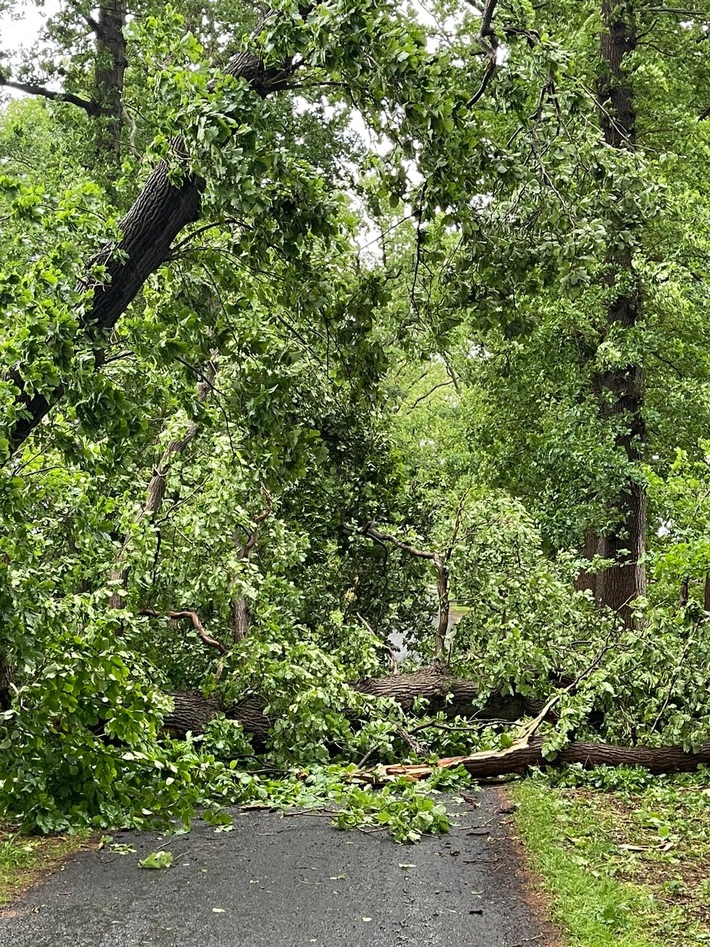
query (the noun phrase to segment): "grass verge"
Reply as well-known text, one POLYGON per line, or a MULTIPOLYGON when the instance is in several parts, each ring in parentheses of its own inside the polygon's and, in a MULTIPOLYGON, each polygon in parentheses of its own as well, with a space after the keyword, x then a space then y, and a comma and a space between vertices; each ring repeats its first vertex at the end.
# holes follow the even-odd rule
POLYGON ((59 865, 66 857, 86 844, 88 835, 54 836, 39 837, 23 835, 8 826, 0 826, 0 907, 5 906, 24 890, 41 878, 43 874, 59 865))
POLYGON ((710 943, 710 816, 708 775, 651 778, 646 775, 596 774, 602 785, 590 785, 592 778, 573 772, 565 785, 552 786, 544 777, 532 778, 510 788, 517 806, 516 823, 531 858, 531 862, 551 896, 554 915, 574 947, 685 947, 692 944, 710 943))

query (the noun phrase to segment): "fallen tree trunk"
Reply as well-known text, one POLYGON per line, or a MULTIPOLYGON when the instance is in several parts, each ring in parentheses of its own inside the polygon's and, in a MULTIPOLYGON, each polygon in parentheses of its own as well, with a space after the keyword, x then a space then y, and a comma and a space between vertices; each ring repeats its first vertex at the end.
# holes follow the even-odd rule
POLYGON ((586 769, 592 769, 598 766, 638 766, 646 768, 652 774, 687 772, 693 771, 697 766, 710 763, 710 743, 704 744, 696 753, 688 752, 677 746, 665 746, 653 747, 643 746, 627 747, 597 742, 578 742, 570 744, 558 752, 552 759, 543 757, 541 739, 537 738, 526 745, 512 747, 502 751, 488 751, 467 756, 442 759, 432 766, 424 765, 395 765, 380 767, 376 776, 370 772, 354 774, 354 779, 369 782, 377 781, 383 776, 400 776, 414 780, 428 778, 437 768, 453 768, 462 765, 474 778, 486 778, 513 774, 522 775, 534 767, 580 764, 586 769))
POLYGON ((487 719, 516 720, 524 716, 538 714, 543 702, 532 700, 519 694, 506 695, 499 691, 495 691, 489 695, 483 707, 476 706, 481 696, 481 688, 475 682, 453 677, 442 663, 437 663, 408 674, 399 674, 367 679, 356 682, 351 686, 357 691, 372 696, 394 699, 406 712, 411 711, 416 698, 425 698, 428 702, 428 711, 432 713, 442 712, 451 717, 459 715, 487 719))
MULTIPOLYGON (((473 682, 452 677, 443 665, 436 664, 409 674, 398 674, 354 682, 351 686, 358 693, 394 699, 406 712, 411 711, 415 698, 425 698, 428 702, 428 711, 432 713, 443 712, 450 717, 458 715, 484 720, 491 719, 513 721, 538 712, 543 705, 517 694, 504 695, 499 692, 491 694, 481 708, 475 705, 480 698, 480 691, 473 682)), ((164 717, 164 728, 174 736, 183 738, 188 731, 198 735, 210 719, 219 713, 242 724, 245 731, 261 742, 267 737, 272 722, 264 713, 264 703, 258 695, 251 695, 230 706, 220 705, 216 700, 204 698, 197 690, 173 695, 176 708, 164 717)))

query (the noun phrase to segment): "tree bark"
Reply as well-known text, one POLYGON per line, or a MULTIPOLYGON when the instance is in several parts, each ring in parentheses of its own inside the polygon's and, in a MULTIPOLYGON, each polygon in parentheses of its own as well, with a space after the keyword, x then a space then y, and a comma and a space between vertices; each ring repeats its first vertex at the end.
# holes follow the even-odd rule
MULTIPOLYGON (((575 763, 589 769, 599 766, 641 766, 655 774, 693 771, 699 764, 710 765, 710 743, 704 744, 696 754, 675 746, 650 747, 646 746, 625 747, 599 742, 578 742, 569 744, 551 759, 542 756, 542 740, 536 737, 523 746, 517 745, 503 751, 489 751, 466 756, 439 760, 437 765, 448 768, 463 765, 475 779, 525 773, 533 767, 558 766, 575 763)), ((175 738, 183 738, 188 731, 198 736, 210 720, 220 712, 240 723, 257 744, 264 744, 272 723, 263 713, 263 703, 257 695, 251 695, 225 710, 216 700, 204 698, 198 691, 172 695, 175 702, 175 709, 164 717, 164 729, 175 738)), ((414 674, 375 679, 356 683, 353 687, 361 692, 390 697, 408 708, 415 696, 426 696, 435 701, 441 698, 441 673, 438 669, 426 668, 414 674)), ((534 713, 539 704, 527 703, 524 698, 494 695, 482 709, 474 712, 477 719, 499 719, 510 713, 510 721, 522 715, 534 713)), ((378 773, 392 776, 405 775, 414 778, 426 778, 435 770, 436 766, 422 765, 393 765, 378 768, 378 773)), ((471 682, 448 679, 448 689, 459 702, 459 712, 466 706, 472 711, 470 697, 475 694, 471 682)))
POLYGON ((387 776, 408 776, 412 778, 425 778, 438 768, 449 768, 461 765, 475 778, 486 778, 514 774, 523 775, 532 767, 559 766, 571 764, 581 764, 586 770, 601 766, 642 766, 654 774, 685 772, 691 772, 701 765, 710 764, 710 743, 704 744, 697 753, 686 752, 682 747, 672 746, 649 747, 645 746, 626 747, 603 743, 589 742, 572 743, 557 753, 553 759, 542 757, 542 739, 536 738, 525 746, 514 747, 509 750, 477 753, 470 756, 441 759, 435 766, 399 765, 384 766, 378 772, 387 776))
MULTIPOLYGON (((541 702, 531 700, 518 694, 508 695, 496 692, 489 696, 482 708, 475 705, 480 696, 480 690, 472 682, 451 677, 441 665, 437 664, 409 674, 399 674, 353 682, 351 686, 355 691, 372 696, 391 698, 406 711, 410 711, 416 698, 426 698, 430 713, 444 712, 449 718, 458 715, 472 717, 478 720, 501 720, 514 721, 524 716, 536 714, 542 706, 541 702)), ((273 723, 263 712, 264 703, 258 695, 252 695, 231 706, 225 707, 205 698, 197 691, 172 695, 176 700, 175 709, 164 717, 164 726, 173 736, 184 736, 189 730, 198 734, 210 718, 220 712, 242 724, 245 730, 259 742, 266 738, 273 723), (200 726, 200 730, 193 730, 196 721, 200 726)))
MULTIPOLYGON (((646 594, 645 556, 647 521, 646 486, 631 473, 619 493, 616 505, 618 525, 602 538, 598 554, 613 561, 613 565, 597 577, 596 593, 600 602, 619 613, 628 627, 633 624, 632 601, 646 594)), ((606 144, 617 151, 634 151, 636 147, 634 95, 624 59, 637 48, 633 0, 602 0, 601 73, 599 84, 600 122, 606 144)), ((599 399, 602 416, 617 427, 616 446, 624 452, 631 466, 643 459, 647 433, 643 415, 643 370, 636 363, 597 373, 594 385, 599 399)), ((628 332, 636 327, 643 316, 638 279, 633 269, 632 249, 618 236, 607 253, 607 284, 610 296, 607 312, 607 328, 621 327, 628 332)), ((633 223, 618 220, 619 231, 634 227, 633 223)))
MULTIPOLYGON (((599 553, 599 545, 600 541, 597 532, 592 527, 585 531, 584 543, 582 551, 582 558, 590 563, 599 553)), ((598 600, 597 581, 598 577, 596 573, 589 572, 583 568, 574 582, 574 586, 577 591, 583 591, 587 590, 591 592, 595 600, 598 600)))
POLYGON ((94 95, 99 114, 96 138, 96 149, 99 159, 111 156, 113 166, 120 164, 123 120, 123 100, 124 76, 127 63, 124 30, 126 18, 126 8, 124 0, 104 0, 100 7, 96 29, 96 60, 94 85, 95 89, 94 95))
MULTIPOLYGON (((169 257, 173 240, 185 227, 199 219, 204 182, 186 166, 184 151, 179 142, 175 142, 173 150, 177 159, 184 162, 182 183, 171 183, 169 165, 163 161, 154 169, 134 204, 120 223, 121 239, 117 245, 110 245, 87 262, 87 274, 80 289, 91 291, 91 298, 81 316, 79 336, 75 344, 85 343, 97 350, 97 365, 102 364, 101 349, 107 335, 137 295, 146 281, 169 257)), ((64 384, 50 385, 38 390, 35 379, 27 381, 19 364, 3 376, 16 389, 13 397, 15 414, 6 431, 11 455, 19 448, 64 394, 64 384)), ((228 74, 245 80, 257 96, 265 97, 285 87, 292 67, 290 61, 267 69, 253 53, 245 51, 233 57, 226 70, 228 74)), ((58 365, 63 376, 69 365, 58 365)))

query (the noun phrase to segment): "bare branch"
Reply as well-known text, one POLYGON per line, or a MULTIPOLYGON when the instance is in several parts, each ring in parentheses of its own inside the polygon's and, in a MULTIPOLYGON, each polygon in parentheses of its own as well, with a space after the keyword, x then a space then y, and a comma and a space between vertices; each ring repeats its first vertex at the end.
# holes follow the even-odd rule
POLYGON ((389 542, 402 551, 406 552, 415 557, 435 561, 438 557, 438 553, 426 550, 422 550, 401 541, 390 534, 382 533, 376 526, 376 522, 369 522, 363 531, 365 535, 379 542, 389 542))
POLYGON ((12 88, 30 95, 43 97, 49 100, 65 102, 72 104, 86 111, 88 115, 94 117, 101 114, 102 110, 96 102, 84 99, 72 93, 52 90, 40 85, 13 81, 0 74, 0 86, 12 88))
POLYGON ((205 645, 217 649, 221 655, 227 654, 229 650, 222 642, 209 635, 205 630, 196 612, 189 610, 171 610, 161 613, 151 608, 143 608, 139 614, 151 617, 165 617, 171 619, 189 619, 198 635, 205 645))
POLYGON ((363 531, 365 535, 384 546, 387 541, 397 548, 417 558, 425 559, 432 562, 437 571, 437 592, 439 600, 439 614, 435 639, 435 654, 438 659, 443 655, 445 638, 448 630, 450 614, 449 581, 448 560, 444 558, 436 551, 423 550, 401 541, 390 534, 381 533, 374 522, 369 522, 363 531))
POLYGON ((488 64, 478 91, 467 102, 466 107, 470 108, 482 98, 497 68, 497 59, 498 41, 492 26, 492 20, 499 0, 487 0, 481 13, 470 0, 466 0, 482 15, 481 23, 477 39, 488 58, 488 64))

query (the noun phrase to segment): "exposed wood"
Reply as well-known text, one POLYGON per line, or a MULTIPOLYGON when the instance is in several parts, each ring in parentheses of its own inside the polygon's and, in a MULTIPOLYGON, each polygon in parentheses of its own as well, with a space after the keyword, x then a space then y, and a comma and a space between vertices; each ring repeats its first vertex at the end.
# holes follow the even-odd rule
POLYGON ((543 741, 538 738, 523 746, 514 746, 502 751, 487 751, 466 756, 440 759, 434 766, 397 764, 378 768, 377 772, 355 773, 353 779, 376 783, 384 776, 399 776, 415 780, 427 778, 437 768, 452 768, 463 766, 475 779, 525 773, 533 767, 556 766, 579 763, 588 770, 600 766, 642 766, 654 774, 694 771, 699 765, 708 765, 710 761, 710 743, 704 744, 696 754, 675 746, 650 747, 646 746, 627 747, 595 742, 581 742, 569 744, 552 758, 543 757, 543 741))

